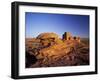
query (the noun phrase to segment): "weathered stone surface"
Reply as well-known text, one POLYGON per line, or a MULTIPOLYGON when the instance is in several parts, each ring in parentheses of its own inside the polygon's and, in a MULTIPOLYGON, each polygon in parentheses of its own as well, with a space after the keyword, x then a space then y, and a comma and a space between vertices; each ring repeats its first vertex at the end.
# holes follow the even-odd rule
MULTIPOLYGON (((35 58, 37 60, 33 61, 35 62, 30 64, 29 62, 31 61, 29 59, 28 60, 26 56, 27 61, 26 64, 28 65, 25 65, 29 68, 30 66, 30 68, 39 67, 49 67, 64 66, 69 66, 80 65, 89 64, 89 48, 88 46, 90 45, 87 45, 81 42, 79 37, 75 37, 75 38, 71 36, 71 34, 67 36, 68 38, 66 39, 61 39, 57 34, 53 33, 43 33, 39 35, 35 38, 30 39, 26 39, 26 52, 28 55, 27 54, 28 58, 30 57, 30 56, 35 58), (71 38, 69 39, 68 39, 69 37, 71 38)), ((67 33, 65 34, 67 35, 67 33)), ((31 57, 30 59, 32 59, 31 57)))
POLYGON ((59 36, 58 35, 52 32, 50 33, 42 33, 36 37, 39 39, 43 39, 52 38, 57 38, 58 40, 59 36))

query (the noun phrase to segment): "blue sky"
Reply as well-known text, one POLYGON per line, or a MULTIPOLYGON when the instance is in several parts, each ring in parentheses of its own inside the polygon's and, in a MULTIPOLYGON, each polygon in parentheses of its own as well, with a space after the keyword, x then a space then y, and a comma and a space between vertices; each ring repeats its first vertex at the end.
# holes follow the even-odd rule
POLYGON ((40 33, 47 32, 53 32, 59 35, 60 35, 60 38, 64 32, 71 32, 73 36, 79 36, 83 38, 88 38, 89 36, 89 16, 87 15, 79 15, 63 14, 56 14, 44 13, 40 13, 26 12, 25 14, 25 18, 26 34, 26 38, 35 37, 39 35, 40 33))

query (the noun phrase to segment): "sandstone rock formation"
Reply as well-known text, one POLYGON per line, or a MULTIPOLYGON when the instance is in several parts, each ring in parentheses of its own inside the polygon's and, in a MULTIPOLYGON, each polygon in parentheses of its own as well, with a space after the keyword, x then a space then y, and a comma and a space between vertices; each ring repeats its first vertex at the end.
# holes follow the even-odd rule
POLYGON ((39 67, 50 67, 63 66, 67 66, 72 65, 70 66, 76 65, 80 65, 89 64, 89 47, 88 47, 80 41, 80 37, 71 37, 73 36, 69 33, 65 32, 63 36, 63 39, 61 39, 57 34, 50 32, 52 33, 42 33, 35 38, 30 39, 26 39, 26 67, 30 68, 39 67), (33 57, 35 58, 32 58, 33 57))

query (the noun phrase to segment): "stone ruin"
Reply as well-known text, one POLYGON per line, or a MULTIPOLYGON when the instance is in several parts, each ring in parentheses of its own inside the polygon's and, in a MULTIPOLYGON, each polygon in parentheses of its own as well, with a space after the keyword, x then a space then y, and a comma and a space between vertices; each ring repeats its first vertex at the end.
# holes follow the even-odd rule
POLYGON ((71 41, 72 40, 80 42, 80 37, 76 36, 73 37, 70 32, 65 32, 63 35, 63 40, 67 40, 71 41))

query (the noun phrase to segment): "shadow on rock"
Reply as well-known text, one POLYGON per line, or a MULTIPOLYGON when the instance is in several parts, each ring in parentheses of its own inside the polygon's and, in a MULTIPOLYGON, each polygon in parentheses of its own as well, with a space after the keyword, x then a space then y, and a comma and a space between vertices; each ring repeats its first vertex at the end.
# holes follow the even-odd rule
POLYGON ((29 55, 31 54, 28 52, 26 52, 26 68, 37 62, 37 58, 33 55, 29 55))

